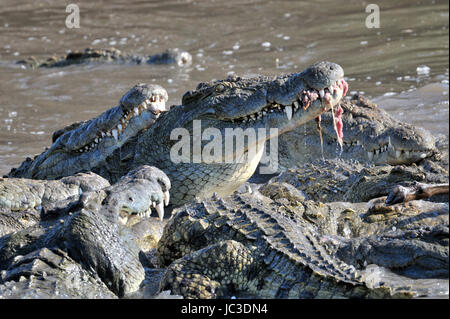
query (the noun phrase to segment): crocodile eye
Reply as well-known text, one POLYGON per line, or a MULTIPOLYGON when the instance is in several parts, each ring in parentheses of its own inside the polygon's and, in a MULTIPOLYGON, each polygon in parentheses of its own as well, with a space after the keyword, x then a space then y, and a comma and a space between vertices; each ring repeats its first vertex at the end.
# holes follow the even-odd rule
POLYGON ((223 92, 225 90, 225 86, 222 84, 220 84, 216 86, 216 92, 223 92))

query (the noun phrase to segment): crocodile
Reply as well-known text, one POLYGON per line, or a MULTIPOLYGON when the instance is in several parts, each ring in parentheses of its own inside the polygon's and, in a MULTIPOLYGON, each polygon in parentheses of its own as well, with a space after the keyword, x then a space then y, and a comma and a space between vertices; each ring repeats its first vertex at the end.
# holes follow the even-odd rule
MULTIPOLYGON (((13 196, 2 204, 12 215, 23 212, 20 208, 40 210, 39 219, 34 225, 26 225, 0 238, 0 295, 6 298, 22 297, 33 298, 106 298, 129 297, 138 298, 159 296, 154 286, 159 284, 161 271, 153 268, 145 251, 158 246, 160 266, 166 267, 173 260, 198 248, 205 242, 193 233, 191 226, 176 214, 166 227, 159 221, 153 224, 148 217, 150 208, 167 203, 170 181, 159 169, 145 166, 129 173, 112 186, 103 178, 92 173, 82 173, 55 181, 15 179, 3 179, 3 198, 9 191, 13 196), (192 237, 194 245, 191 250, 183 241, 192 237), (181 242, 172 243, 178 237, 184 238, 181 242), (17 196, 19 187, 23 196, 17 196), (133 271, 129 270, 126 265, 132 265, 133 271), (30 198, 25 204, 22 198, 30 198), (125 266, 119 260, 125 260, 125 266), (144 295, 150 289, 150 295, 144 295)), ((334 251, 327 259, 331 286, 322 287, 318 292, 310 291, 314 285, 310 279, 306 293, 288 295, 299 298, 340 296, 345 297, 377 297, 430 295, 430 283, 444 285, 448 270, 448 244, 436 244, 437 239, 445 241, 445 224, 448 220, 448 204, 414 201, 404 206, 398 204, 389 209, 381 202, 367 210, 367 203, 332 203, 324 205, 319 202, 304 199, 302 193, 293 186, 273 179, 254 194, 234 195, 232 202, 239 198, 233 209, 225 208, 230 222, 221 216, 210 230, 209 239, 220 238, 220 227, 224 225, 236 226, 241 234, 253 233, 241 215, 263 196, 267 196, 261 205, 284 227, 283 217, 302 216, 300 232, 319 239, 334 251), (350 277, 356 276, 347 290, 340 283, 349 279, 333 269, 336 264, 341 265, 350 277), (364 267, 367 262, 381 265, 369 265, 365 271, 364 281, 354 273, 354 269, 364 267), (390 287, 373 287, 379 283, 380 271, 388 280, 390 287), (394 268, 395 275, 379 269, 394 268), (398 228, 397 232, 386 234, 386 229, 398 228), (366 253, 372 245, 374 253, 366 253), (399 259, 388 257, 398 253, 399 259), (409 238, 420 238, 409 243, 409 238), (277 202, 275 210, 271 200, 277 202), (406 254, 415 251, 411 258, 406 254), (422 241, 432 242, 424 246, 422 241), (405 291, 405 279, 409 288, 405 291)), ((160 295, 167 291, 187 297, 229 297, 233 290, 223 295, 190 294, 177 288, 178 282, 186 283, 191 290, 195 283, 169 275, 175 266, 171 265, 163 277, 160 295)), ((275 223, 258 224, 264 234, 280 229, 275 223)), ((264 291, 256 297, 287 297, 282 294, 264 291)), ((235 249, 236 242, 226 241, 226 249, 219 245, 219 251, 235 249)), ((306 240, 295 231, 293 239, 299 246, 306 240)), ((375 173, 370 176, 375 184, 384 185, 386 179, 374 179, 375 173)), ((189 212, 197 210, 195 203, 181 209, 189 212)), ((195 231, 202 230, 205 224, 202 220, 193 227, 195 231)), ((407 180, 412 174, 403 169, 402 177, 407 180)), ((310 252, 307 247, 298 246, 307 257, 310 252)), ((329 171, 340 171, 335 166, 328 164, 329 171)), ((226 267, 219 255, 213 257, 226 267)), ((255 291, 244 288, 244 295, 255 291)), ((215 266, 202 263, 204 269, 215 266)), ((325 174, 323 182, 332 178, 325 174)), ((183 266, 183 272, 193 265, 183 266)), ((443 293, 438 289, 431 292, 443 293)), ((381 167, 368 167, 374 170, 381 167)), ((214 198, 206 201, 218 201, 214 198)))
MULTIPOLYGON (((230 194, 251 176, 262 157, 264 144, 266 140, 287 132, 316 118, 321 114, 333 108, 347 91, 348 87, 343 77, 344 71, 339 65, 329 62, 317 62, 302 72, 272 77, 264 77, 244 78, 233 76, 226 79, 199 84, 195 90, 189 91, 183 95, 182 105, 173 106, 167 111, 160 113, 158 119, 146 129, 137 128, 133 136, 129 135, 129 140, 124 141, 124 134, 105 133, 100 125, 90 128, 91 123, 107 124, 110 129, 118 124, 104 121, 103 115, 80 126, 69 127, 54 136, 55 141, 48 150, 32 159, 28 159, 17 169, 11 170, 9 176, 39 179, 56 179, 78 173, 91 171, 114 183, 131 169, 144 165, 156 166, 166 173, 172 183, 171 199, 170 203, 175 206, 181 205, 196 197, 210 197, 215 191, 221 195, 230 194), (258 136, 254 143, 248 143, 241 148, 237 146, 224 151, 212 161, 207 161, 200 158, 214 135, 225 136, 236 129, 247 132, 258 130, 258 136), (180 144, 188 149, 187 155, 177 161, 173 161, 174 153, 173 148, 180 144), (115 145, 106 154, 103 147, 95 144, 95 138, 103 136, 103 145, 115 145), (201 126, 215 130, 207 137, 205 132, 201 132, 201 126), (177 132, 186 132, 187 135, 177 142, 177 132), (200 124, 200 129, 196 129, 196 124, 200 124), (268 134, 259 134, 260 130, 268 134), (193 148, 189 147, 192 140, 193 148)), ((135 126, 131 121, 126 127, 131 130, 135 126)), ((225 148, 227 144, 221 141, 218 148, 225 148)))
POLYGON ((17 61, 16 63, 30 69, 42 68, 65 67, 67 66, 95 62, 95 63, 140 64, 175 64, 181 67, 188 66, 192 63, 192 57, 190 53, 181 50, 177 48, 167 50, 162 53, 149 56, 146 56, 124 53, 119 50, 114 48, 102 49, 87 48, 83 51, 79 51, 77 50, 71 51, 64 56, 59 57, 55 56, 50 57, 43 60, 39 60, 32 56, 22 60, 17 61))
POLYGON ((437 203, 414 201, 396 206, 397 214, 385 214, 383 201, 368 210, 367 203, 350 203, 346 202, 322 203, 302 199, 289 191, 290 195, 276 198, 283 190, 273 192, 274 198, 269 198, 256 191, 251 194, 235 194, 222 198, 215 196, 209 199, 197 201, 178 209, 168 223, 158 244, 158 257, 161 265, 167 267, 160 284, 160 288, 188 298, 323 298, 404 298, 448 294, 448 203, 437 203), (376 214, 384 216, 382 220, 370 219, 376 214))
MULTIPOLYGON (((155 168, 145 167, 128 174, 111 187, 105 179, 92 173, 81 173, 55 181, 51 180, 2 179, 2 196, 10 200, 1 202, 11 216, 33 209, 40 211, 38 222, 11 230, 9 235, 0 238, 0 270, 3 269, 0 293, 3 297, 52 298, 112 298, 129 296, 136 298, 159 296, 154 286, 159 284, 161 270, 146 268, 148 255, 142 253, 158 246, 162 266, 179 256, 171 243, 175 237, 190 238, 192 230, 177 228, 175 233, 171 219, 166 230, 161 222, 153 223, 148 217, 142 220, 138 217, 149 216, 149 207, 157 208, 161 203, 167 204, 170 182, 164 174, 155 168), (126 259, 138 270, 125 278, 123 274, 129 269, 118 266, 116 256, 124 253, 117 245, 104 247, 104 241, 120 242, 120 247, 125 247, 126 259), (98 263, 99 254, 113 266, 113 270, 96 269, 93 274, 89 266, 98 263), (111 284, 111 275, 121 277, 120 283, 111 284), (127 238, 133 238, 135 242, 123 242, 121 234, 127 238), (142 274, 142 266, 145 266, 145 280, 142 274), (108 236, 100 229, 108 229, 108 236), (132 234, 126 231, 131 226, 132 234), (159 190, 153 192, 155 184, 159 190)), ((449 249, 440 245, 421 247, 421 242, 405 243, 405 234, 428 239, 441 236, 448 212, 448 206, 432 203, 419 204, 415 201, 405 207, 396 205, 388 210, 382 202, 367 211, 367 203, 332 203, 325 206, 319 202, 305 200, 303 194, 292 185, 274 179, 258 189, 263 194, 283 206, 275 211, 268 205, 268 210, 278 218, 283 218, 283 214, 302 214, 306 222, 316 229, 311 236, 320 236, 347 263, 346 270, 364 266, 369 261, 387 267, 393 263, 405 274, 431 279, 433 283, 446 284, 435 277, 445 277, 445 251, 449 249), (393 239, 400 246, 399 255, 403 246, 418 253, 412 256, 419 258, 423 262, 416 262, 410 258, 381 262, 396 249, 389 246, 393 239), (352 241, 340 240, 341 246, 336 246, 336 236, 358 238, 352 241), (396 227, 403 232, 386 235, 384 230, 396 227), (366 253, 368 247, 380 242, 373 250, 379 253, 366 253), (351 248, 357 257, 344 253, 351 248), (429 254, 432 249, 439 251, 438 256, 429 254)), ((380 270, 371 264, 367 271, 366 282, 364 288, 371 297, 407 296, 426 295, 430 294, 429 284, 390 274, 385 275, 394 288, 372 289, 374 279, 379 277, 380 270), (405 280, 410 280, 411 291, 400 291, 401 284, 405 285, 405 280)), ((189 297, 212 297, 212 295, 190 295, 166 282, 181 281, 178 277, 169 280, 166 274, 160 293, 167 291, 189 297)), ((329 163, 316 171, 325 172, 325 168, 344 176, 360 163, 343 165, 344 161, 336 161, 343 169, 329 163)), ((367 168, 373 170, 371 174, 366 173, 372 180, 369 190, 384 186, 389 177, 375 178, 381 168, 372 166, 367 168)), ((366 295, 358 288, 345 290, 343 297, 361 297, 366 295)), ((301 294, 293 297, 331 296, 334 286, 317 295, 301 294)), ((404 169, 396 180, 411 179, 412 173, 404 169)), ((252 205, 259 195, 243 195, 252 205)), ((328 174, 323 174, 322 184, 334 178, 328 174)), ((332 272, 332 282, 339 282, 342 278, 332 272)), ((240 202, 236 207, 245 212, 248 207, 240 202)), ((273 225, 263 224, 261 229, 269 231, 273 225)), ((173 223, 186 225, 178 216, 173 223)), ((293 178, 281 177, 295 185, 293 178)), ((303 242, 305 238, 294 235, 296 240, 303 242)), ((343 264, 336 257, 328 257, 333 261, 343 264)), ((262 297, 284 297, 280 295, 264 295, 262 297)), ((420 176, 420 167, 411 166, 419 171, 415 175, 420 176)), ((430 173, 427 181, 432 181, 434 175, 430 173)), ((332 188, 326 188, 330 193, 334 193, 332 188)), ((231 209, 228 214, 234 214, 235 210, 231 209)), ((236 214, 240 224, 242 218, 236 214)), ((198 237, 192 239, 197 243, 198 237)))
MULTIPOLYGON (((155 167, 143 166, 129 172, 115 184, 110 186, 99 176, 80 175, 72 177, 71 190, 75 190, 75 196, 70 191, 62 192, 55 191, 55 199, 46 205, 44 197, 34 203, 42 205, 37 223, 10 233, 0 238, 0 294, 4 297, 20 296, 31 298, 117 298, 137 290, 145 277, 145 258, 142 254, 143 249, 137 240, 146 241, 142 237, 148 235, 139 228, 132 227, 140 223, 128 224, 130 218, 148 216, 151 209, 167 203, 166 195, 170 187, 170 181, 164 173, 155 167), (76 193, 78 185, 80 190, 82 184, 88 184, 92 187, 81 194, 76 193)), ((40 185, 24 189, 22 193, 37 195, 40 185)), ((57 181, 27 181, 41 184, 59 182, 57 181)), ((162 232, 162 225, 159 219, 157 224, 162 232)), ((26 181, 19 180, 17 187, 26 181)), ((69 185, 69 181, 59 183, 69 185)), ((147 223, 147 228, 153 226, 147 223)))
POLYGON ((19 169, 12 169, 9 175, 13 177, 18 177, 44 179, 45 177, 56 178, 73 175, 79 172, 89 172, 92 166, 100 165, 110 155, 128 141, 135 137, 139 132, 152 126, 160 115, 168 110, 166 104, 168 97, 166 90, 160 86, 142 83, 134 86, 122 96, 117 106, 111 108, 91 120, 74 123, 53 133, 53 144, 43 153, 34 159, 27 158, 19 169), (45 166, 55 174, 51 176, 44 176, 42 170, 45 166))
POLYGON ((52 211, 66 206, 72 201, 78 200, 83 193, 100 190, 110 186, 110 183, 105 179, 91 172, 89 173, 80 173, 73 176, 65 177, 59 180, 35 180, 19 178, 0 178, 0 237, 34 225, 40 222, 41 218, 41 214, 45 214, 46 211, 52 211))
MULTIPOLYGON (((287 170, 277 176, 273 177, 267 185, 260 186, 270 192, 272 185, 288 184, 293 186, 305 199, 320 202, 333 202, 344 201, 353 203, 370 201, 371 199, 389 195, 397 186, 412 187, 414 183, 439 184, 448 183, 448 171, 445 167, 441 167, 438 162, 430 162, 429 165, 433 165, 433 170, 429 166, 415 165, 379 165, 375 166, 342 159, 319 160, 312 161, 287 170)), ((439 196, 436 200, 444 201, 449 198, 439 196)), ((257 188, 258 184, 252 187, 257 188)))
POLYGON ((310 122, 283 135, 278 139, 279 153, 279 162, 281 167, 288 168, 321 158, 329 159, 338 157, 344 159, 352 160, 379 165, 387 164, 392 165, 408 165, 419 162, 425 158, 429 158, 436 154, 435 139, 429 131, 395 119, 364 96, 355 94, 351 99, 342 101, 341 106, 343 110, 342 118, 343 126, 343 138, 342 149, 338 143, 334 129, 334 118, 328 114, 322 114, 321 119, 321 135, 317 133, 316 123, 310 122))

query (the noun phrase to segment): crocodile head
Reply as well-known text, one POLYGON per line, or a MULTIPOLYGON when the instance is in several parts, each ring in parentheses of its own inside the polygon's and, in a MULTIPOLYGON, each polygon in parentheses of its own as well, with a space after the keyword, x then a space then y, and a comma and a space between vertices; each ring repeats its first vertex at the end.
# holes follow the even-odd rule
POLYGON ((186 66, 190 66, 192 62, 192 57, 190 53, 186 51, 183 51, 177 48, 169 49, 162 53, 163 54, 158 54, 150 56, 147 61, 148 64, 171 64, 176 63, 179 67, 186 66))
POLYGON ((167 176, 160 170, 154 167, 145 165, 132 170, 124 176, 115 184, 105 189, 106 196, 101 203, 101 213, 111 221, 115 223, 118 222, 126 226, 128 222, 133 223, 140 218, 144 217, 150 217, 152 209, 156 210, 160 220, 162 221, 164 216, 164 206, 168 206, 170 198, 169 191, 171 184, 167 176))
POLYGON ((41 179, 54 179, 74 174, 78 172, 89 171, 104 161, 112 152, 120 147, 140 131, 147 128, 153 124, 161 112, 167 111, 165 104, 168 98, 166 90, 157 85, 138 84, 129 90, 120 100, 118 105, 106 111, 94 119, 84 122, 76 123, 54 133, 53 138, 54 143, 43 153, 37 156, 33 161, 30 159, 24 162, 20 168, 11 170, 10 177, 18 176, 41 179))
POLYGON ((349 88, 343 78, 344 74, 343 70, 337 63, 321 62, 313 65, 302 72, 275 77, 263 77, 245 78, 235 77, 199 84, 195 90, 186 92, 182 99, 182 105, 172 107, 170 111, 162 114, 158 121, 141 136, 136 144, 133 167, 145 164, 156 166, 164 171, 169 177, 173 186, 172 203, 180 204, 196 196, 205 197, 215 192, 222 195, 232 192, 252 175, 262 156, 264 141, 289 131, 316 118, 336 105, 349 88), (237 143, 239 133, 246 141, 241 149, 233 148, 237 143), (173 156, 184 152, 188 153, 184 156, 175 160, 173 156), (227 149, 227 139, 231 136, 232 147, 227 149), (253 132, 255 139, 247 137, 253 132))
MULTIPOLYGON (((302 72, 276 77, 241 78, 233 76, 226 79, 205 83, 200 83, 195 90, 186 92, 182 99, 182 105, 173 110, 183 114, 170 128, 183 127, 192 132, 193 121, 201 121, 204 128, 209 127, 217 129, 225 136, 226 130, 235 129, 276 129, 261 138, 265 140, 291 130, 298 126, 308 122, 329 110, 340 101, 347 91, 348 87, 343 78, 344 73, 342 68, 337 64, 329 62, 319 62, 311 66, 302 72)), ((173 113, 168 112, 167 118, 173 113)))
MULTIPOLYGON (((328 158, 337 157, 348 160, 356 160, 362 163, 366 162, 378 165, 388 164, 392 165, 411 164, 433 155, 436 151, 434 138, 427 130, 396 120, 383 110, 363 96, 354 96, 351 101, 346 101, 341 104, 343 111, 342 117, 343 129, 343 148, 339 147, 333 127, 333 119, 331 115, 327 114, 322 115, 321 125, 323 144, 323 157, 328 158)), ((322 147, 319 134, 315 128, 315 123, 308 123, 303 127, 284 135, 280 139, 280 165, 289 167, 322 157, 322 147)))

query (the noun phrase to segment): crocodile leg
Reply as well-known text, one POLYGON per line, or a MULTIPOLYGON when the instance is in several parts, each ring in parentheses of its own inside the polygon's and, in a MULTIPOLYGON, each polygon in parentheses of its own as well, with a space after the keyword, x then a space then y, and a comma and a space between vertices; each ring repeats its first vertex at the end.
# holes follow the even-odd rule
POLYGON ((256 281, 250 279, 255 277, 257 269, 251 250, 239 242, 232 240, 225 240, 185 256, 171 264, 168 268, 161 282, 161 286, 162 290, 170 290, 176 294, 180 294, 188 298, 204 298, 227 297, 231 291, 256 290, 256 281), (209 267, 205 268, 205 262, 208 262, 209 267), (228 292, 227 296, 223 296, 224 292, 228 292))

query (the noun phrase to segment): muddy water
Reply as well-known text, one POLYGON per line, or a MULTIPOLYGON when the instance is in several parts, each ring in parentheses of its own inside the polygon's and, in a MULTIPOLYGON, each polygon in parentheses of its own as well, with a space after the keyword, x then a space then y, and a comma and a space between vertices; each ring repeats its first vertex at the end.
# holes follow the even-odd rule
POLYGON ((449 76, 448 1, 375 1, 380 9, 380 28, 366 28, 366 3, 359 1, 274 1, 238 0, 216 1, 72 1, 80 7, 80 29, 68 29, 65 25, 67 14, 65 8, 66 2, 51 0, 22 1, 2 0, 0 10, 0 173, 7 173, 11 167, 20 164, 25 157, 40 153, 49 145, 52 132, 70 123, 91 118, 116 104, 121 96, 133 85, 140 82, 158 83, 168 90, 170 103, 177 104, 185 90, 194 88, 198 82, 227 77, 231 72, 240 75, 264 74, 269 75, 299 71, 318 60, 329 60, 342 64, 352 93, 363 93, 376 100, 379 105, 398 118, 424 127, 436 134, 448 134, 448 83, 449 76), (63 55, 66 51, 88 47, 104 48, 112 46, 124 51, 143 54, 153 54, 176 47, 189 51, 193 56, 193 65, 182 69, 170 66, 83 65, 57 69, 24 70, 13 62, 31 55, 41 58, 53 55, 63 55))

